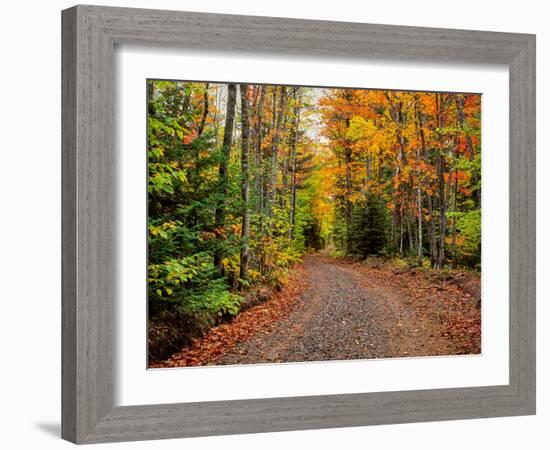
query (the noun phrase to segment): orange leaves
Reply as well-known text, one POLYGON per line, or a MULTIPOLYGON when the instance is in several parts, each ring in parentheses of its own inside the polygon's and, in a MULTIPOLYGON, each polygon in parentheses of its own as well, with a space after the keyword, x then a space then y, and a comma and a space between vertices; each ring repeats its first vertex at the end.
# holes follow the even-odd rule
POLYGON ((431 93, 421 93, 423 94, 419 94, 420 103, 423 111, 427 114, 434 116, 436 112, 436 109, 435 94, 431 93))
POLYGON ((191 132, 183 134, 182 138, 182 142, 186 145, 190 144, 197 136, 197 130, 191 130, 191 132))
POLYGON ((476 154, 480 151, 480 119, 481 97, 477 95, 396 91, 339 89, 325 89, 318 102, 325 145, 331 152, 331 160, 323 161, 322 176, 331 180, 325 186, 325 198, 336 204, 344 200, 353 203, 360 201, 367 193, 381 196, 390 211, 398 210, 416 218, 419 200, 424 204, 422 216, 431 224, 439 220, 441 204, 445 209, 453 208, 473 195, 475 187, 472 179, 477 170, 475 165, 464 163, 469 160, 473 149, 476 154), (432 206, 426 211, 429 196, 432 206), (450 202, 450 197, 456 197, 454 203, 450 202))
POLYGON ((479 114, 481 109, 481 95, 476 95, 470 94, 472 95, 464 95, 464 112, 468 115, 472 115, 479 114))
POLYGON ((453 184, 456 182, 460 188, 466 192, 466 187, 471 179, 471 173, 463 170, 456 170, 449 173, 443 173, 445 183, 453 184))
POLYGON ((301 265, 296 265, 293 269, 287 283, 280 292, 275 293, 257 292, 248 295, 257 295, 258 298, 270 296, 269 300, 265 301, 242 312, 230 322, 221 324, 211 330, 202 338, 196 339, 191 346, 183 349, 166 360, 158 363, 151 364, 151 367, 172 367, 201 366, 217 364, 218 358, 234 349, 238 343, 243 342, 260 333, 268 333, 275 326, 277 322, 288 315, 306 287, 308 282, 306 273, 301 265))
POLYGON ((436 323, 439 334, 437 341, 441 343, 447 343, 449 347, 445 354, 476 354, 481 352, 481 315, 478 303, 481 294, 480 281, 480 276, 470 272, 466 273, 452 271, 446 274, 437 271, 416 269, 410 270, 397 269, 389 264, 367 269, 363 268, 371 279, 369 285, 377 284, 381 286, 388 285, 394 291, 398 286, 412 300, 416 314, 416 321, 415 328, 432 327, 436 323))
POLYGON ((470 181, 471 177, 471 173, 464 171, 455 171, 454 174, 454 176, 459 183, 464 183, 462 182, 470 181))

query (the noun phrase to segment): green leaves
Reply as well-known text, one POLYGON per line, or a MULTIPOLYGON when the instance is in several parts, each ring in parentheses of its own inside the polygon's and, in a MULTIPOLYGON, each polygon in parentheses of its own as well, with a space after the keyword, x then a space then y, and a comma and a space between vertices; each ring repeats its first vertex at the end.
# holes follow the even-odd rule
POLYGON ((165 173, 156 173, 149 178, 149 183, 148 190, 150 193, 153 192, 161 193, 162 192, 170 194, 174 193, 174 187, 173 189, 172 179, 170 175, 165 173))
POLYGON ((149 165, 148 192, 153 193, 162 194, 160 193, 174 194, 176 188, 187 185, 187 176, 184 170, 179 169, 179 164, 151 163, 149 165))
POLYGON ((159 225, 149 224, 149 232, 151 236, 159 236, 164 239, 168 239, 173 233, 177 231, 178 227, 182 225, 180 221, 168 220, 170 221, 164 222, 159 225))
POLYGON ((458 245, 460 250, 464 256, 478 257, 481 246, 481 209, 478 209, 467 212, 463 212, 449 213, 449 216, 456 220, 456 227, 459 233, 458 238, 458 245))
POLYGON ((207 317, 218 317, 226 315, 237 315, 243 297, 229 292, 225 278, 216 278, 217 271, 212 262, 212 255, 208 253, 199 253, 194 255, 178 259, 170 259, 160 264, 149 264, 149 295, 150 301, 175 304, 181 313, 192 316, 207 314, 207 317))

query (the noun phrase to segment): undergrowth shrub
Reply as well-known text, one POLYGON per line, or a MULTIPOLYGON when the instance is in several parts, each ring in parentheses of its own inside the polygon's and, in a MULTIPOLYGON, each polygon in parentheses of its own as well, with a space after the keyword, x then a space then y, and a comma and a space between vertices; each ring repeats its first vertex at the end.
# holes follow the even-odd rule
POLYGON ((149 357, 154 360, 165 358, 217 323, 238 314, 243 297, 229 290, 226 278, 218 275, 209 253, 199 253, 194 255, 178 259, 170 259, 160 264, 150 264, 148 293, 149 297, 149 357))

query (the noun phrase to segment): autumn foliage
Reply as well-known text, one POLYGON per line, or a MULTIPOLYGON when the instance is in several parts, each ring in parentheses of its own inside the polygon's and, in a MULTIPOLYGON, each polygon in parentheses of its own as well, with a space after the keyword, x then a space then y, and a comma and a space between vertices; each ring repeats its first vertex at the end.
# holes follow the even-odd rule
POLYGON ((476 270, 480 268, 481 224, 481 146, 480 137, 481 95, 470 94, 413 92, 264 85, 230 84, 149 80, 147 131, 148 178, 148 253, 149 359, 154 362, 196 342, 207 330, 236 316, 248 303, 257 301, 259 286, 275 293, 287 280, 290 268, 307 252, 323 250, 333 256, 384 257, 406 262, 410 266, 422 266, 437 269, 462 267, 476 270))
POLYGON ((480 263, 480 200, 481 196, 480 105, 481 97, 477 95, 366 90, 333 89, 325 91, 319 102, 323 125, 322 130, 332 157, 324 171, 332 181, 332 203, 334 211, 331 240, 342 254, 364 256, 378 254, 414 258, 421 265, 425 256, 429 257, 430 265, 435 268, 462 265, 474 267, 480 263), (369 228, 369 235, 376 234, 377 240, 368 246, 362 245, 361 231, 369 228))

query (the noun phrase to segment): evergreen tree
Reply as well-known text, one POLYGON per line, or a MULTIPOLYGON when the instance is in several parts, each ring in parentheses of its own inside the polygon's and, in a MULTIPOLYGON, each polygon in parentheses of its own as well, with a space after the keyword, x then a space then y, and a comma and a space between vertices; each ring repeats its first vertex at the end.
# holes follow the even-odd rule
POLYGON ((348 231, 348 253, 365 258, 371 255, 380 255, 386 244, 386 237, 385 233, 386 223, 384 212, 376 198, 369 196, 366 200, 355 204, 352 214, 351 228, 348 231))

